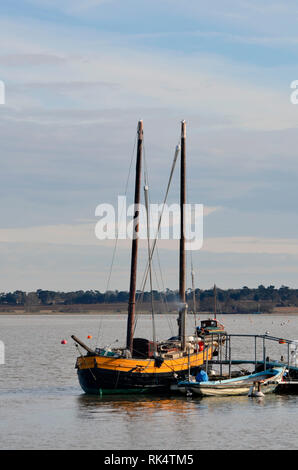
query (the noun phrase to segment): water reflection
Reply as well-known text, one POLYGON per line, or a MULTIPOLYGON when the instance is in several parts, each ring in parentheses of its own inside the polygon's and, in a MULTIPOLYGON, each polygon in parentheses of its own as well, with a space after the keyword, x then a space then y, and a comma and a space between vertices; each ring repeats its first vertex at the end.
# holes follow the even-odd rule
POLYGON ((182 396, 167 397, 163 396, 135 396, 99 397, 83 395, 77 398, 79 420, 86 421, 92 420, 92 426, 95 430, 99 423, 105 435, 105 443, 112 448, 119 446, 130 448, 168 448, 178 447, 180 443, 175 441, 182 435, 185 442, 193 442, 193 432, 194 426, 193 419, 196 415, 195 411, 198 402, 182 396))
MULTIPOLYGON (((243 446, 242 438, 247 435, 247 427, 266 438, 266 433, 263 427, 263 418, 275 415, 275 419, 279 419, 276 413, 277 409, 284 409, 284 397, 276 395, 266 395, 262 399, 243 396, 235 397, 186 397, 182 395, 174 395, 170 397, 158 396, 110 396, 102 397, 82 395, 76 398, 77 408, 77 417, 84 429, 84 422, 89 429, 91 419, 94 431, 101 429, 103 435, 102 439, 108 448, 154 449, 181 448, 187 449, 237 447, 243 446), (227 432, 231 442, 227 445, 227 432)), ((254 442, 255 438, 253 434, 250 439, 254 442)))
POLYGON ((140 415, 148 417, 152 414, 164 412, 179 415, 188 419, 190 414, 196 415, 206 411, 214 413, 220 410, 221 412, 228 413, 236 408, 245 408, 257 406, 281 406, 289 397, 273 394, 269 394, 262 397, 234 396, 236 397, 188 397, 181 395, 174 395, 170 397, 160 396, 136 396, 138 395, 106 396, 103 397, 92 395, 83 394, 77 397, 78 412, 86 418, 94 418, 96 414, 109 412, 110 413, 116 412, 132 418, 137 417, 140 415))
POLYGON ((78 399, 79 410, 85 413, 92 412, 90 413, 99 412, 102 410, 107 411, 108 408, 111 412, 124 412, 132 416, 138 415, 141 412, 145 412, 148 414, 155 412, 163 411, 183 414, 188 412, 195 407, 195 403, 192 399, 177 395, 172 397, 158 396, 140 396, 134 395, 104 396, 102 397, 90 395, 80 395, 78 399))

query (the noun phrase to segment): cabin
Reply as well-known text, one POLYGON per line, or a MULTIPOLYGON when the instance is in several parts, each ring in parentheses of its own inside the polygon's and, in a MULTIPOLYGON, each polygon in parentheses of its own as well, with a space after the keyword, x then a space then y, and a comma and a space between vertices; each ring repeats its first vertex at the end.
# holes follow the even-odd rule
POLYGON ((198 336, 202 336, 210 334, 220 334, 225 333, 225 330, 223 325, 216 319, 207 319, 209 320, 205 320, 201 321, 201 326, 198 326, 196 329, 198 336))

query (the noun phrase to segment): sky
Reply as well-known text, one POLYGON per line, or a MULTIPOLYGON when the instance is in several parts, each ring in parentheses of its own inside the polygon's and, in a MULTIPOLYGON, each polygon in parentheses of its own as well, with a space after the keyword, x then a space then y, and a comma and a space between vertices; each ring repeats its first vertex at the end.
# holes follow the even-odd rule
MULTIPOLYGON (((142 1, 128 0, 3 0, 1 4, 0 29, 0 79, 5 85, 5 104, 0 104, 0 144, 1 148, 0 291, 48 289, 61 291, 96 289, 103 291, 107 289, 129 290, 130 242, 118 243, 111 278, 109 274, 115 243, 95 238, 96 208, 101 203, 115 204, 118 196, 124 194, 135 142, 137 123, 142 118, 144 125, 144 146, 150 185, 150 200, 156 204, 163 201, 175 149, 180 137, 180 122, 185 118, 187 129, 187 173, 188 201, 205 206, 203 248, 187 255, 188 283, 189 288, 191 262, 194 268, 196 287, 209 288, 215 283, 222 288, 256 287, 261 284, 298 287, 298 158, 298 105, 291 101, 291 83, 298 79, 298 6, 296 0, 213 0, 212 5, 200 0, 184 2, 176 0, 142 1)), ((178 289, 178 251, 176 242, 160 243, 156 265, 155 288, 178 289)), ((168 202, 177 202, 179 197, 179 171, 175 172, 168 202)), ((139 287, 146 260, 147 244, 141 244, 139 262, 139 287)), ((130 174, 127 197, 133 199, 133 174, 130 174)))

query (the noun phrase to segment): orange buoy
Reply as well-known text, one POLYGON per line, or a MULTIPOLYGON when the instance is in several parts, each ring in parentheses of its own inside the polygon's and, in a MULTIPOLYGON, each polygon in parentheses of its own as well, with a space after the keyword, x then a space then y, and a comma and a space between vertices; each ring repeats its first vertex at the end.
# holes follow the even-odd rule
POLYGON ((66 341, 65 339, 61 341, 61 344, 67 344, 67 339, 66 341))
POLYGON ((92 335, 88 335, 87 337, 88 339, 92 339, 92 335))

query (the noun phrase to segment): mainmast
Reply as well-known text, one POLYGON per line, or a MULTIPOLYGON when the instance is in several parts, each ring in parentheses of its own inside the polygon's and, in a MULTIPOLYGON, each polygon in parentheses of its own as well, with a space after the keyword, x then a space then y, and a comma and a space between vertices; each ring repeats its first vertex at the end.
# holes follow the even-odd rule
POLYGON ((185 150, 186 132, 186 122, 182 120, 181 125, 181 158, 180 181, 180 247, 179 270, 179 294, 180 306, 178 324, 179 322, 179 338, 181 341, 181 347, 184 351, 185 347, 186 323, 186 312, 187 308, 185 296, 186 282, 186 268, 185 245, 185 236, 184 232, 185 222, 185 210, 184 212, 186 201, 186 154, 185 150))
POLYGON ((217 289, 215 283, 214 286, 214 290, 213 288, 214 292, 214 317, 216 320, 217 310, 217 289))
POLYGON ((132 247, 130 281, 130 290, 128 308, 127 333, 127 340, 126 347, 132 354, 133 344, 133 340, 135 317, 136 282, 137 268, 137 262, 139 222, 139 209, 140 199, 141 177, 142 150, 143 142, 143 121, 138 121, 138 140, 137 149, 136 172, 135 187, 134 210, 134 215, 132 247))

